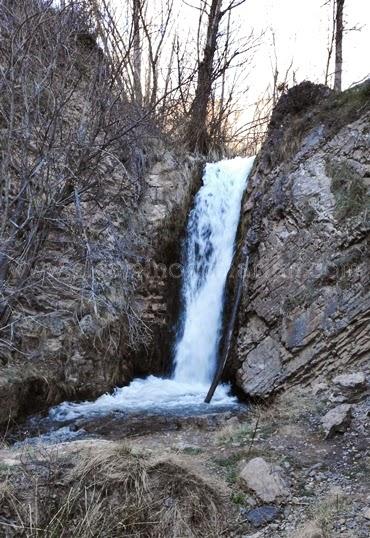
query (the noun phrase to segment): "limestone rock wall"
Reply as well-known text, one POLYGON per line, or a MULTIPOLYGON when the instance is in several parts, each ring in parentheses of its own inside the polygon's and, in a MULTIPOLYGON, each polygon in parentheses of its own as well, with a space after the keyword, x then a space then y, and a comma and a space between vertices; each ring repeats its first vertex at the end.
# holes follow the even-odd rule
POLYGON ((81 203, 86 238, 76 224, 75 215, 66 213, 63 221, 52 228, 34 269, 33 284, 13 309, 11 319, 13 350, 0 352, 0 424, 12 423, 13 420, 66 399, 91 399, 116 386, 128 383, 135 375, 165 372, 169 366, 173 326, 173 315, 177 308, 180 286, 181 238, 193 196, 199 185, 202 163, 195 158, 166 150, 161 144, 156 152, 152 151, 153 163, 145 174, 143 192, 128 214, 125 196, 130 192, 126 177, 108 173, 98 204, 87 201, 81 203), (86 256, 87 239, 91 255, 86 256))
POLYGON ((139 357, 135 364, 135 374, 159 374, 168 373, 171 367, 172 351, 180 303, 182 268, 182 242, 184 238, 187 217, 192 204, 193 198, 200 186, 204 159, 191 156, 179 159, 173 153, 166 151, 160 160, 151 169, 146 179, 148 186, 141 202, 140 219, 136 225, 145 247, 139 260, 135 261, 134 270, 138 283, 136 298, 141 318, 150 331, 149 340, 135 353, 139 357))
POLYGON ((370 253, 369 246, 370 218, 370 139, 369 84, 338 95, 330 95, 326 88, 304 83, 284 96, 273 115, 268 137, 256 162, 243 207, 236 266, 245 262, 242 252, 250 251, 249 272, 244 284, 232 354, 232 365, 237 384, 247 396, 265 397, 277 390, 295 383, 308 381, 324 372, 338 372, 350 365, 360 365, 370 359, 370 253))

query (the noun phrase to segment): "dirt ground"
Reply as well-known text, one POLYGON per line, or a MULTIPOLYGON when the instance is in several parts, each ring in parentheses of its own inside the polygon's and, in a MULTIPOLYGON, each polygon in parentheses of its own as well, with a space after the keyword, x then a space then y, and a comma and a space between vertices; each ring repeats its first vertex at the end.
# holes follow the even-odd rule
MULTIPOLYGON (((224 524, 216 528, 193 527, 189 530, 176 530, 176 525, 167 527, 166 536, 219 536, 265 538, 336 538, 367 538, 370 534, 370 458, 369 427, 370 399, 365 397, 353 406, 351 424, 345 433, 335 435, 332 439, 326 439, 321 426, 321 417, 333 406, 327 393, 313 396, 311 389, 291 391, 280 396, 267 406, 256 405, 240 416, 225 413, 216 420, 213 415, 198 417, 181 422, 162 424, 158 431, 148 433, 148 428, 122 430, 121 436, 118 423, 110 433, 110 439, 88 439, 48 446, 11 448, 5 446, 0 452, 2 477, 17 474, 14 470, 22 467, 27 450, 32 450, 36 461, 39 453, 55 454, 52 459, 67 462, 67 467, 75 467, 80 460, 89 460, 97 453, 110 453, 123 447, 151 469, 155 462, 168 462, 190 475, 207 489, 206 499, 213 492, 219 503, 218 512, 224 520, 224 524), (259 506, 266 510, 266 504, 248 488, 238 474, 247 462, 259 456, 279 467, 289 489, 288 497, 268 504, 269 515, 257 522, 251 516, 259 506)), ((46 534, 1 534, 4 517, 0 512, 0 536, 41 536, 46 534)), ((131 536, 163 536, 151 530, 131 536)), ((59 473, 62 478, 66 471, 62 465, 59 473)), ((106 534, 90 534, 102 537, 106 534)))

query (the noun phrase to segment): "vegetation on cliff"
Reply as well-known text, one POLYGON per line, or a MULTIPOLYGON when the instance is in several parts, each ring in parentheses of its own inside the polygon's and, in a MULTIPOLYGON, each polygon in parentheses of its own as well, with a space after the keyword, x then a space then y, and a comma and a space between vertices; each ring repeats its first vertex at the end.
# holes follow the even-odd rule
MULTIPOLYGON (((95 13, 89 2, 70 2, 61 9, 46 1, 2 0, 0 5, 1 60, 0 133, 1 197, 0 228, 0 396, 5 403, 0 410, 0 423, 66 397, 91 397, 130 380, 134 371, 152 372, 158 367, 150 362, 154 350, 165 344, 152 345, 153 326, 164 324, 166 298, 153 262, 171 263, 177 261, 178 251, 172 248, 181 233, 198 175, 199 163, 179 150, 171 150, 171 142, 166 138, 156 111, 142 107, 128 95, 124 78, 127 74, 113 58, 103 50, 95 13), (150 318, 152 294, 159 303, 160 311, 150 318), (158 233, 170 227, 172 232, 159 246, 158 233)), ((161 371, 167 367, 159 361, 161 371)))

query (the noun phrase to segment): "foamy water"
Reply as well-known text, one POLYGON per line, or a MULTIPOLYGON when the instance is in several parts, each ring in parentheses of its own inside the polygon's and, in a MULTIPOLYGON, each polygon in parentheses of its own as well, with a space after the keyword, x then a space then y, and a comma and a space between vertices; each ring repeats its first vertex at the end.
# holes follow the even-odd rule
POLYGON ((237 399, 229 395, 229 387, 221 384, 217 389, 211 404, 205 404, 204 400, 209 388, 208 384, 191 383, 187 384, 178 382, 173 379, 166 379, 153 376, 144 379, 135 379, 128 386, 115 389, 112 394, 104 394, 95 401, 78 403, 65 402, 51 410, 50 415, 52 419, 63 421, 73 420, 82 417, 102 415, 117 411, 133 412, 150 410, 151 413, 180 413, 191 407, 197 412, 213 410, 224 407, 237 405, 237 399))
POLYGON ((72 420, 82 416, 105 414, 114 411, 162 410, 166 412, 191 406, 216 409, 218 407, 233 406, 237 404, 237 399, 229 395, 229 386, 223 385, 218 387, 210 405, 203 403, 213 377, 217 363, 217 354, 221 333, 225 285, 228 272, 232 262, 235 238, 240 215, 240 205, 254 158, 236 158, 206 165, 202 186, 196 196, 188 221, 184 256, 185 260, 184 277, 182 289, 184 306, 180 321, 180 327, 175 347, 173 379, 166 379, 150 376, 145 379, 134 379, 129 386, 115 389, 112 394, 105 394, 93 402, 72 403, 66 401, 50 411, 51 418, 58 420, 72 420))

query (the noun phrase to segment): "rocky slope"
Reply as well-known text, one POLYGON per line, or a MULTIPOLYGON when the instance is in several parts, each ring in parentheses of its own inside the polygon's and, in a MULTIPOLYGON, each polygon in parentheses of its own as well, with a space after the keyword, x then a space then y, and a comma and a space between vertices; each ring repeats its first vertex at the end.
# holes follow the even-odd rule
POLYGON ((370 264, 369 250, 370 214, 370 163, 369 156, 370 84, 366 83, 339 95, 331 94, 327 88, 303 82, 282 97, 273 114, 267 139, 258 157, 249 183, 248 194, 244 202, 235 269, 244 265, 249 251, 249 271, 243 285, 243 292, 232 353, 232 361, 237 384, 247 396, 263 397, 295 383, 302 383, 322 374, 340 371, 348 366, 359 366, 370 359, 370 293, 369 286, 370 264))

